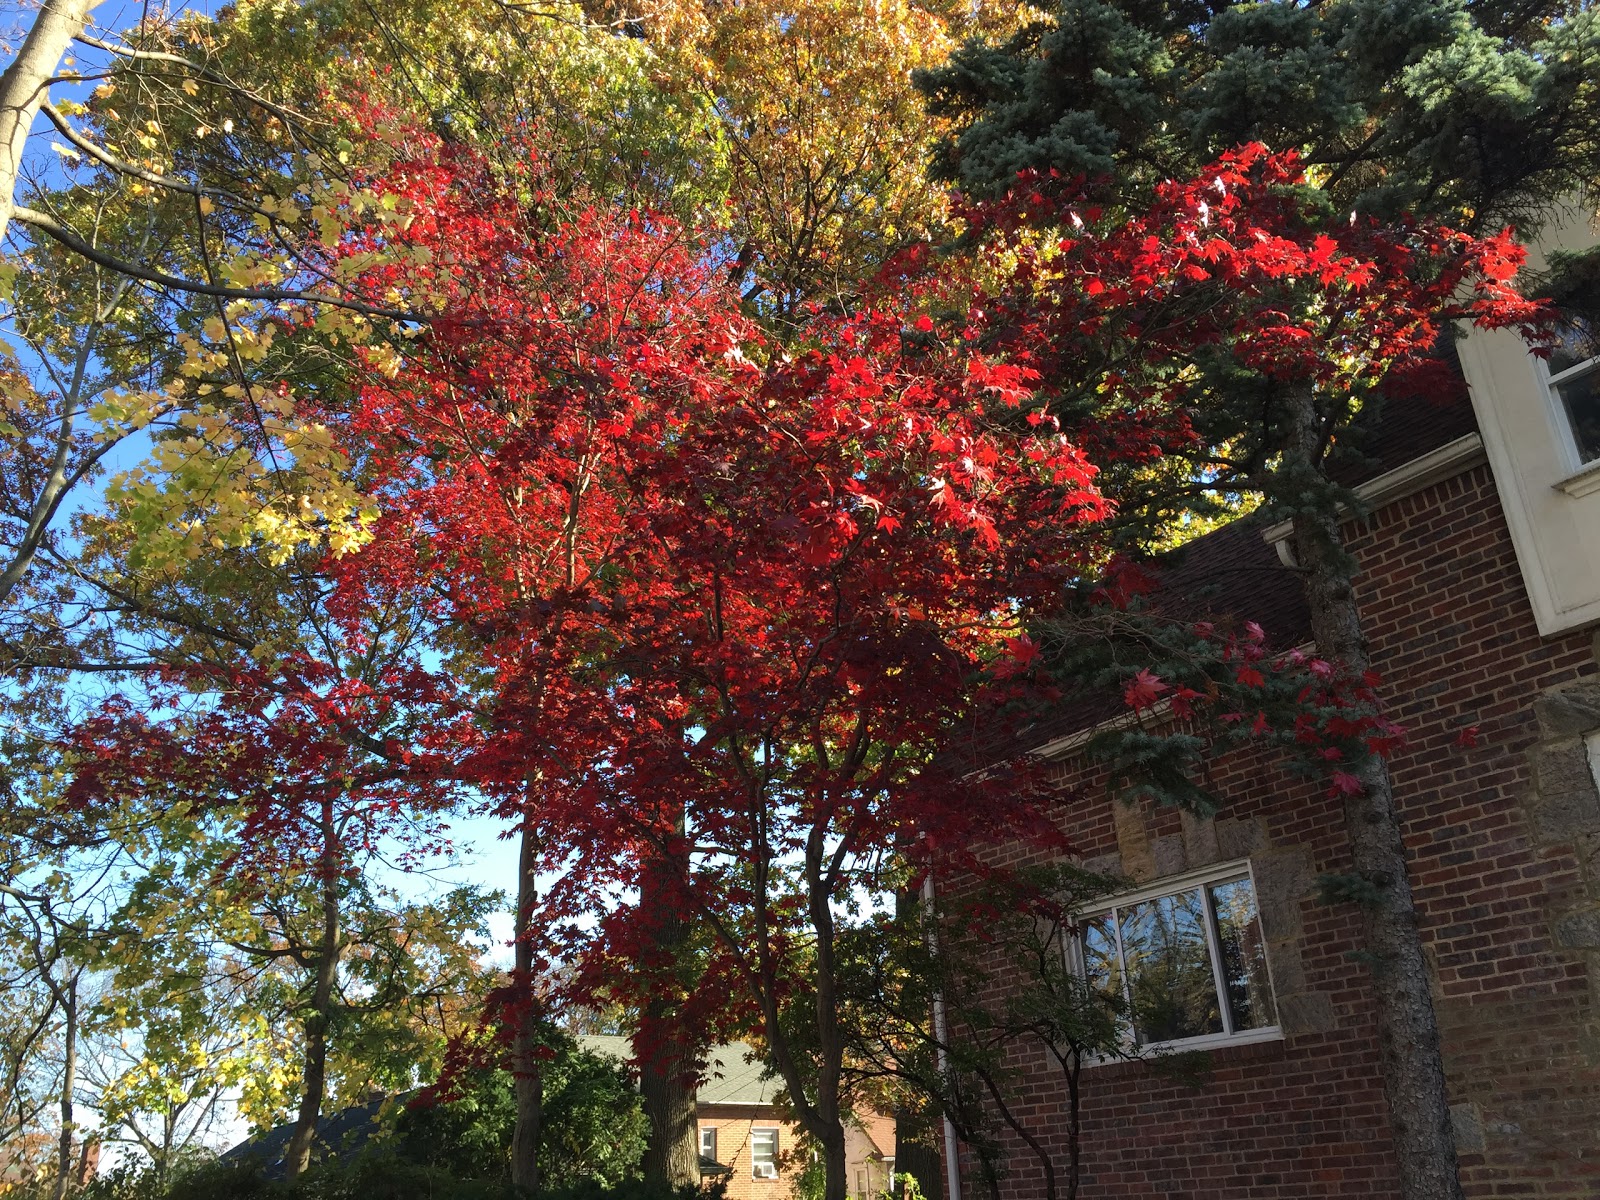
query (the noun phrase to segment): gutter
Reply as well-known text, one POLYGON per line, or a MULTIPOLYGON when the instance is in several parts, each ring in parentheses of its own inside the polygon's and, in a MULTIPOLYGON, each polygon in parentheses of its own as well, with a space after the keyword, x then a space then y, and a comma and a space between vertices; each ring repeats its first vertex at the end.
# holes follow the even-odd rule
MULTIPOLYGON (((1469 470, 1488 460, 1481 436, 1473 432, 1437 448, 1356 487, 1353 494, 1368 508, 1374 510, 1469 470)), ((1263 530, 1264 541, 1276 548, 1280 560, 1286 567, 1298 568, 1291 542, 1292 521, 1282 521, 1263 530)))

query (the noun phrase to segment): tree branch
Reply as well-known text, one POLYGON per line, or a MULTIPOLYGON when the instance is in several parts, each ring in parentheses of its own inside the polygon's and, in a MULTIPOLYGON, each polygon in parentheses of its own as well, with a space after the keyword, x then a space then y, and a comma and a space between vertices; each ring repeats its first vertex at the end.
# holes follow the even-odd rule
POLYGON ((306 302, 355 312, 369 316, 403 322, 426 324, 431 320, 427 315, 370 304, 362 301, 288 289, 264 288, 238 288, 185 279, 123 260, 93 245, 48 215, 26 207, 17 207, 13 213, 13 219, 45 234, 69 250, 98 265, 147 283, 180 291, 228 299, 258 300, 272 302, 306 302))

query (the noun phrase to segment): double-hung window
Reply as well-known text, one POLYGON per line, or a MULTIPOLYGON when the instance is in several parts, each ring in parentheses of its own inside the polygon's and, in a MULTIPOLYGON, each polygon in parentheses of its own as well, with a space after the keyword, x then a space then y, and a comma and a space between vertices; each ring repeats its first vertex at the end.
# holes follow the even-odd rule
POLYGON ((1080 913, 1076 948, 1079 968, 1090 987, 1122 1015, 1127 1049, 1196 1048, 1233 1041, 1262 1040, 1279 1035, 1253 882, 1247 864, 1236 865, 1156 885, 1080 913))
POLYGON ((774 1179, 778 1178, 778 1128, 753 1128, 751 1132, 752 1170, 754 1178, 774 1179))
POLYGON ((1585 464, 1600 459, 1600 341, 1586 321, 1573 320, 1562 327, 1560 343, 1545 362, 1551 392, 1571 433, 1579 461, 1585 464))
POLYGON ((717 1128, 713 1126, 702 1126, 699 1131, 699 1152, 702 1157, 715 1161, 717 1157, 717 1128))

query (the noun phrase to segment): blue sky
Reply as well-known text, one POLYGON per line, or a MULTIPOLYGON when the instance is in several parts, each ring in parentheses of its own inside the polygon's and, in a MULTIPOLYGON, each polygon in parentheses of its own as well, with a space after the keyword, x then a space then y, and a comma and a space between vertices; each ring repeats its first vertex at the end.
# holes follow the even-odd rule
MULTIPOLYGON (((452 836, 460 852, 460 861, 416 876, 391 870, 383 881, 418 897, 439 888, 470 884, 492 889, 514 887, 517 858, 516 840, 501 838, 504 822, 485 816, 464 816, 452 823, 452 836)), ((91 32, 102 37, 140 21, 147 14, 213 13, 222 5, 216 0, 196 0, 168 7, 117 0, 107 0, 93 11, 91 32)), ((62 179, 60 158, 51 147, 55 132, 42 115, 34 123, 28 158, 30 166, 47 178, 62 179)), ((4 0, 0 4, 0 39, 14 48, 32 21, 35 10, 31 5, 4 0)), ((127 439, 107 464, 112 472, 132 466, 144 457, 149 439, 138 436, 127 439)), ((108 57, 92 48, 78 47, 74 52, 75 68, 90 74, 108 57)), ((55 99, 83 99, 95 84, 92 80, 81 84, 60 83, 51 90, 55 99)), ((64 526, 74 512, 96 502, 96 490, 90 489, 75 498, 61 514, 57 525, 64 526)), ((499 942, 509 937, 510 913, 502 913, 493 932, 499 942)), ((15 338, 7 338, 22 354, 27 352, 15 338)))

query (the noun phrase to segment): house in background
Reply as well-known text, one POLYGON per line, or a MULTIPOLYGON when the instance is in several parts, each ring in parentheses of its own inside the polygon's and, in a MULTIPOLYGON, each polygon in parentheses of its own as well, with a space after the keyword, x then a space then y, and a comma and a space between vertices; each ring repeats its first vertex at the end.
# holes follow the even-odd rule
MULTIPOLYGON (((1469 334, 1458 350, 1471 399, 1447 408, 1395 405, 1363 435, 1369 465, 1343 480, 1357 488, 1371 515, 1344 525, 1362 615, 1389 712, 1410 734, 1390 763, 1439 1024, 1463 1186, 1467 1197, 1600 1196, 1600 636, 1600 357, 1583 337, 1546 364, 1509 332, 1469 334), (1476 747, 1459 744, 1466 728, 1478 728, 1476 747)), ((1087 866, 1128 879, 1128 889, 1081 913, 1069 959, 1091 984, 1128 997, 1161 993, 1127 1034, 1140 1051, 1208 1050, 1210 1076, 1194 1088, 1143 1062, 1104 1062, 1081 1072, 1083 1198, 1398 1197, 1399 1191, 1358 911, 1317 902, 1315 878, 1347 871, 1350 858, 1341 803, 1264 752, 1219 761, 1210 784, 1225 806, 1211 818, 1111 801, 1103 774, 1079 752, 1106 710, 1041 721, 1027 742, 1074 800, 1063 825, 1087 866)), ((1168 601, 1188 607, 1209 587, 1212 611, 1263 624, 1280 650, 1312 641, 1286 529, 1248 518, 1193 543, 1163 578, 1168 601)), ((1034 1133, 1065 1164, 1067 1097, 1058 1073, 1038 1055, 1019 1052, 1013 1061, 1034 1133)), ((1042 1195, 1040 1171, 1021 1139, 1011 1139, 1005 1195, 1023 1200, 1042 1195)), ((1571 249, 1594 243, 1586 216, 1556 232, 1571 249)), ((1017 847, 1008 865, 1039 857, 1017 847)))
MULTIPOLYGON (((706 1081, 697 1092, 701 1175, 723 1178, 728 1200, 783 1200, 790 1196, 806 1162, 801 1133, 779 1101, 781 1082, 764 1076, 765 1067, 748 1044, 737 1042, 711 1048, 706 1081)), ((846 1127, 846 1169, 852 1200, 870 1200, 887 1191, 892 1181, 895 1125, 892 1118, 868 1114, 853 1120, 846 1127)), ((632 1053, 627 1037, 590 1035, 578 1038, 586 1047, 625 1061, 632 1053)))

